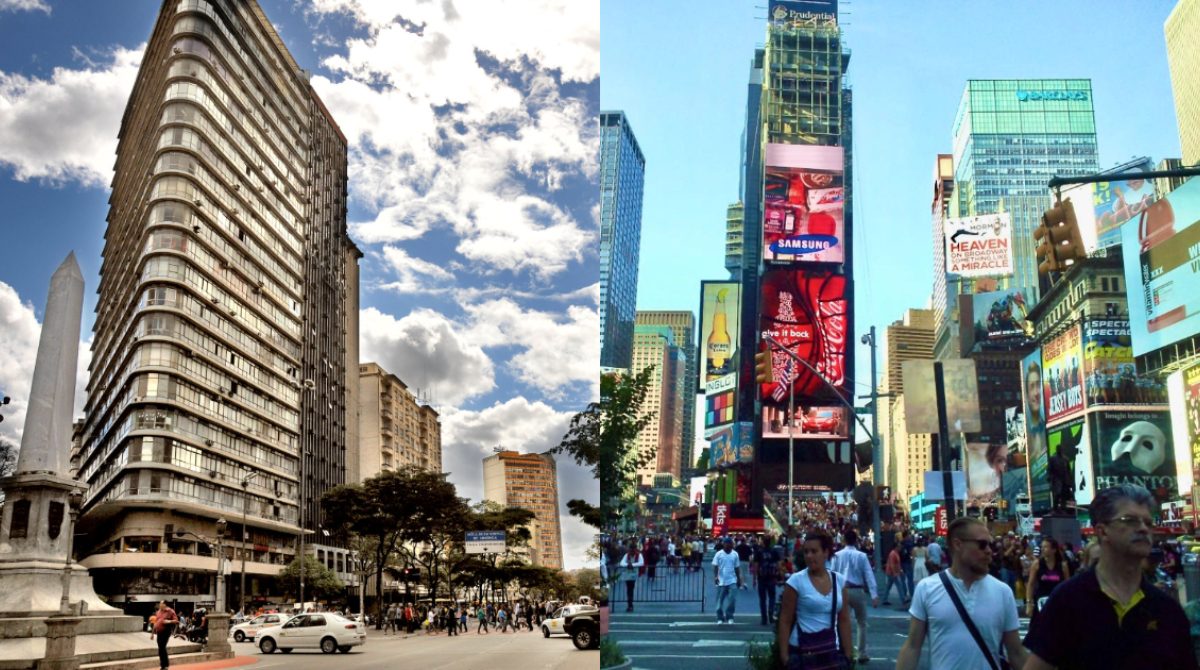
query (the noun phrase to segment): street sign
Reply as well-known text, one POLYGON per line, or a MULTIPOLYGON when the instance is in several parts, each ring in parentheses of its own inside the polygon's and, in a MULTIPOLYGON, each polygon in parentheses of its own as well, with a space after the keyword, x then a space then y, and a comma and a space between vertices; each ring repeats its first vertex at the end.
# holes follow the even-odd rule
POLYGON ((946 506, 937 506, 935 514, 935 521, 936 535, 941 536, 946 536, 948 531, 947 514, 946 506))
MULTIPOLYGON (((924 473, 924 492, 927 500, 945 500, 943 471, 929 471, 924 473)), ((966 476, 964 472, 955 470, 951 472, 955 500, 966 500, 967 496, 966 476)))
POLYGON ((465 534, 466 554, 475 554, 503 553, 506 546, 506 531, 467 531, 465 534))

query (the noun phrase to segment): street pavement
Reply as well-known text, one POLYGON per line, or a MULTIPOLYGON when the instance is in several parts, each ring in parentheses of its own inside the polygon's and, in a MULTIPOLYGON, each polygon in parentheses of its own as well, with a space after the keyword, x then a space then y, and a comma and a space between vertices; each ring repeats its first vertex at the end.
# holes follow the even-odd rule
POLYGON ((578 651, 568 636, 544 638, 541 632, 475 634, 473 623, 471 633, 455 636, 418 634, 411 636, 384 635, 372 627, 363 646, 353 648, 349 654, 324 655, 319 649, 295 650, 289 654, 265 655, 249 642, 242 643, 230 642, 238 655, 255 657, 260 661, 252 666, 253 670, 265 670, 276 666, 290 670, 369 670, 377 668, 417 668, 427 670, 596 670, 599 666, 599 651, 578 651))
MULTIPOLYGON (((627 613, 625 601, 616 602, 610 621, 609 637, 618 641, 624 654, 631 659, 635 670, 741 670, 747 667, 747 644, 752 640, 769 642, 775 627, 762 625, 756 590, 736 590, 735 623, 731 626, 717 626, 715 612, 716 592, 710 568, 705 571, 705 599, 703 613, 700 603, 635 603, 634 613, 627 613)), ((872 660, 863 667, 894 668, 899 651, 906 640, 910 616, 897 600, 892 600, 892 606, 868 607, 868 652, 872 660)), ((930 670, 930 646, 927 639, 918 668, 930 670)), ((1024 637, 1028 621, 1021 618, 1020 635, 1024 637)), ((615 594, 624 596, 623 586, 618 585, 615 594)))

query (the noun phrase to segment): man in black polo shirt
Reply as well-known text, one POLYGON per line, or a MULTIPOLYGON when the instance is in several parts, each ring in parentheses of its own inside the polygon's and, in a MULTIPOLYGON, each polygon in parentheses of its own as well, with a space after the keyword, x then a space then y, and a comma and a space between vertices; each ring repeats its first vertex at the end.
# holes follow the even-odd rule
POLYGON ((1126 484, 1098 491, 1089 509, 1100 543, 1100 562, 1057 587, 1028 632, 1023 644, 1031 652, 1024 670, 1080 669, 1101 668, 1116 670, 1142 668, 1194 670, 1198 667, 1192 646, 1187 618, 1180 605, 1143 577, 1142 564, 1151 551, 1152 510, 1155 500, 1143 487, 1126 484))

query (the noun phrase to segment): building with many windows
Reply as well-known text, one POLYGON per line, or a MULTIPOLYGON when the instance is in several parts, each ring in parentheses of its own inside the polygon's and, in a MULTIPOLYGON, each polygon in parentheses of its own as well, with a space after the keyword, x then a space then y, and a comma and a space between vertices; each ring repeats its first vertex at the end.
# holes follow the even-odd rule
POLYGON ((1200 46, 1195 38, 1200 31, 1200 3, 1196 0, 1179 0, 1164 25, 1168 62, 1171 78, 1184 165, 1195 165, 1200 162, 1200 46))
MULTIPOLYGON (((921 445, 929 445, 929 435, 908 435, 905 429, 905 413, 903 375, 903 362, 915 360, 929 360, 933 358, 934 312, 928 309, 907 309, 902 318, 886 327, 883 360, 884 373, 880 383, 880 394, 895 394, 881 399, 880 429, 883 440, 883 448, 885 481, 897 495, 897 500, 907 500, 906 489, 910 471, 922 464, 928 467, 929 449, 921 449, 921 445)), ((916 489, 920 489, 919 476, 916 489)))
MULTIPOLYGON (((346 233, 347 141, 255 0, 169 0, 162 4, 121 124, 96 310, 87 404, 77 452, 80 478, 87 483, 76 550, 95 578, 97 591, 131 612, 143 613, 164 595, 188 609, 213 600, 217 558, 211 543, 218 518, 229 522, 228 559, 247 558, 247 600, 252 603, 272 596, 273 576, 297 555, 301 527, 324 540, 319 496, 346 479, 346 462, 357 458, 356 427, 347 426, 347 407, 357 405, 358 250, 346 233)), ((230 604, 237 603, 236 580, 229 580, 230 604)), ((345 550, 317 547, 331 556, 344 556, 345 550)))
POLYGON ((601 366, 628 369, 632 358, 640 249, 645 159, 627 118, 622 111, 601 111, 600 116, 601 143, 600 164, 601 188, 600 306, 601 366))
POLYGON ((731 278, 736 279, 740 277, 744 245, 744 224, 745 208, 742 201, 728 205, 726 215, 725 262, 725 267, 731 274, 731 278))
POLYGON ((386 471, 409 465, 435 472, 442 472, 441 438, 437 412, 433 407, 419 400, 397 376, 389 373, 376 363, 366 362, 358 366, 359 405, 358 418, 360 441, 356 476, 350 480, 357 483, 386 471))
POLYGON ((638 375, 647 368, 651 369, 646 396, 641 408, 641 414, 652 414, 655 418, 648 423, 639 434, 636 453, 639 459, 652 452, 656 454, 637 469, 637 487, 652 487, 656 473, 670 473, 678 480, 681 476, 681 463, 684 409, 688 402, 694 406, 694 396, 688 392, 696 388, 694 381, 690 388, 686 388, 686 352, 677 346, 673 329, 664 325, 638 325, 635 330, 633 373, 638 375))
POLYGON ((563 558, 557 482, 556 462, 552 454, 522 454, 515 451, 502 451, 483 460, 485 499, 509 507, 528 509, 536 514, 536 522, 529 527, 532 535, 531 552, 534 564, 554 569, 563 569, 563 558))
POLYGON ((679 393, 674 399, 680 406, 681 416, 680 449, 677 456, 678 466, 673 465, 668 469, 660 469, 659 472, 672 472, 676 478, 682 477, 682 469, 691 468, 699 454, 694 454, 695 432, 696 392, 698 385, 698 347, 695 340, 696 320, 693 311, 637 311, 636 316, 636 326, 644 326, 662 325, 670 328, 678 350, 675 358, 685 360, 685 369, 679 393))

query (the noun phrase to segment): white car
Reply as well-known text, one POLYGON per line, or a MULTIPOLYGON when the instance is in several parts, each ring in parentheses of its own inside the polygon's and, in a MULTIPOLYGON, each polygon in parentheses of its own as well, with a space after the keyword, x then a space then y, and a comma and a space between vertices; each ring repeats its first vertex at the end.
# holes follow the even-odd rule
POLYGON ((291 617, 291 615, 278 613, 259 615, 249 620, 231 627, 230 632, 236 642, 243 642, 247 640, 254 640, 257 634, 264 628, 274 626, 279 626, 287 622, 291 617))
POLYGON ((542 625, 542 630, 544 637, 549 637, 554 634, 570 635, 564 629, 563 625, 565 616, 586 609, 597 609, 593 606, 587 605, 573 605, 557 609, 550 618, 543 620, 542 625))
POLYGON ((332 613, 312 613, 296 616, 280 626, 269 627, 258 631, 258 646, 263 653, 272 654, 278 649, 284 653, 288 653, 297 648, 311 648, 320 649, 323 653, 331 654, 337 651, 348 654, 352 647, 363 645, 366 640, 366 630, 364 626, 332 613))

